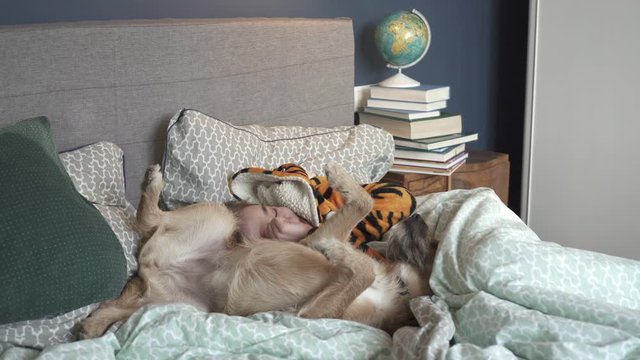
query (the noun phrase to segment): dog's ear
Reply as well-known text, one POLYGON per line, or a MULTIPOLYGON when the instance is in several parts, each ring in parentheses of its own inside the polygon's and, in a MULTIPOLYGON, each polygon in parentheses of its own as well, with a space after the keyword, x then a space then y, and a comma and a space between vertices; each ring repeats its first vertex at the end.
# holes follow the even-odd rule
POLYGON ((231 249, 235 247, 244 243, 244 237, 241 232, 237 228, 227 240, 225 245, 227 249, 231 249))
POLYGON ((228 201, 224 203, 225 207, 226 207, 233 213, 237 216, 237 215, 240 211, 246 207, 251 205, 251 204, 245 201, 237 201, 233 200, 235 201, 228 201))
POLYGON ((367 246, 372 249, 376 251, 380 254, 386 258, 387 258, 387 249, 389 244, 387 242, 383 241, 371 241, 366 243, 367 246))
POLYGON ((393 226, 385 235, 383 239, 388 243, 386 254, 387 259, 394 261, 402 261, 422 269, 426 267, 435 254, 437 244, 429 239, 428 232, 428 226, 422 217, 417 214, 413 214, 412 216, 393 226))

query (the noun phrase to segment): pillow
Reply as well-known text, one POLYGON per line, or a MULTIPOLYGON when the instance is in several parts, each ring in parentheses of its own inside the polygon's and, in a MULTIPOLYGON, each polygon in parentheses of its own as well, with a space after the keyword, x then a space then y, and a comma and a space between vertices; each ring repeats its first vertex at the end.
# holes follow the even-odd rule
POLYGON ((100 142, 59 154, 59 158, 78 192, 95 206, 108 223, 120 242, 127 264, 127 273, 129 278, 137 269, 137 248, 140 237, 134 229, 135 219, 135 208, 126 200, 124 169, 124 154, 122 149, 115 144, 108 142, 100 142))
MULTIPOLYGON (((123 249, 127 264, 127 272, 129 278, 137 269, 136 254, 140 236, 134 231, 135 211, 132 205, 126 200, 125 193, 123 152, 117 145, 107 142, 100 142, 71 151, 61 153, 59 157, 79 193, 92 202, 109 224, 116 235, 123 249)), ((40 319, 23 321, 10 324, 0 325, 0 354, 4 343, 35 348, 41 348, 74 340, 75 336, 73 329, 76 324, 90 314, 99 304, 95 303, 71 311, 55 317, 47 317, 40 319)))
POLYGON ((115 144, 108 142, 100 142, 58 154, 59 158, 78 192, 88 200, 95 204, 115 206, 126 206, 127 202, 125 192, 123 165, 123 151, 115 144))
POLYGON ((118 296, 126 281, 126 261, 117 238, 97 209, 78 193, 58 158, 51 136, 49 123, 45 116, 22 121, 0 131, 0 193, 3 200, 0 207, 0 288, 0 324, 38 318, 48 315, 59 314, 90 304, 118 296))
POLYGON ((197 111, 182 109, 169 122, 163 167, 164 187, 162 196, 166 206, 171 209, 192 203, 206 201, 221 202, 233 199, 228 187, 228 178, 238 170, 249 167, 274 168, 285 163, 296 163, 306 169, 310 177, 323 174, 323 165, 332 160, 336 161, 352 174, 358 183, 369 183, 379 181, 390 167, 393 160, 393 137, 385 131, 369 125, 347 126, 331 128, 319 128, 296 126, 281 126, 267 127, 258 125, 234 126, 197 111))

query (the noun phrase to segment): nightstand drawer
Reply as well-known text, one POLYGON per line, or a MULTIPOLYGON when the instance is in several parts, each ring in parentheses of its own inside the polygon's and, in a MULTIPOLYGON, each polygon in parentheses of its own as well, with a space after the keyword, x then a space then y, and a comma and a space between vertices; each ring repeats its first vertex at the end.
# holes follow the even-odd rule
POLYGON ((464 165, 461 166, 451 177, 408 173, 403 174, 397 173, 388 173, 383 177, 382 181, 399 183, 410 191, 416 196, 445 191, 452 189, 470 189, 480 187, 487 187, 492 188, 504 203, 508 204, 509 177, 510 167, 509 159, 507 154, 485 151, 469 151, 469 157, 464 165))
POLYGON ((452 189, 471 189, 479 187, 488 187, 494 190, 503 203, 508 204, 510 163, 507 154, 485 151, 479 151, 477 152, 471 152, 467 162, 456 171, 452 177, 452 189))
POLYGON ((405 174, 397 173, 392 173, 390 172, 385 175, 381 181, 386 182, 392 182, 400 184, 409 190, 415 196, 427 194, 436 192, 447 191, 450 185, 449 183, 450 179, 445 176, 438 176, 419 174, 403 173, 405 174))

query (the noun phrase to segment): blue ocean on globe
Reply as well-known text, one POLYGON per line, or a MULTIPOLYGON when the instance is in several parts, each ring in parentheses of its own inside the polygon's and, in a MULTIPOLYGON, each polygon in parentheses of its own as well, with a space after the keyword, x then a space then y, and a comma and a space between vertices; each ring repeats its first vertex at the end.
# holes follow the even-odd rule
POLYGON ((386 62, 397 67, 402 67, 410 64, 420 58, 427 46, 430 34, 426 24, 420 17, 413 13, 408 11, 399 11, 386 16, 378 25, 375 32, 375 40, 376 46, 386 62))

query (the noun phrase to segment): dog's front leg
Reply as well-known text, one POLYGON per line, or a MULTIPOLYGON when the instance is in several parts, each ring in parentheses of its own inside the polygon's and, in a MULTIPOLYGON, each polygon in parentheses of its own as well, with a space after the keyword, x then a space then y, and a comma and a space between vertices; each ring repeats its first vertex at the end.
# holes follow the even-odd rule
POLYGON ((162 218, 163 212, 158 205, 163 186, 162 176, 159 165, 153 165, 148 168, 146 172, 142 187, 143 187, 141 197, 136 216, 136 229, 141 236, 146 239, 150 236, 160 223, 162 218))
POLYGON ((301 241, 302 244, 323 252, 324 244, 330 244, 330 242, 335 240, 346 242, 350 237, 351 232, 364 217, 368 215, 373 206, 373 200, 369 194, 359 185, 355 181, 341 166, 334 162, 325 165, 325 171, 327 175, 330 185, 340 193, 345 198, 345 203, 343 207, 339 209, 330 217, 313 233, 301 241))

